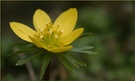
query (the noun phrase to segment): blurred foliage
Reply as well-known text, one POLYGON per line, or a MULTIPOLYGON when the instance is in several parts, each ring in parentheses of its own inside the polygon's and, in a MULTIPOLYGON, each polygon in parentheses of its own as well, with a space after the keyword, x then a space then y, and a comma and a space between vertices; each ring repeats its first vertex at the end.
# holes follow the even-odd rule
MULTIPOLYGON (((2 80, 5 81, 30 80, 29 75, 25 66, 25 65, 17 67, 15 64, 19 59, 19 57, 17 56, 13 56, 7 57, 7 54, 11 53, 17 48, 14 46, 10 46, 8 45, 14 44, 20 40, 11 30, 8 23, 10 21, 16 21, 28 24, 32 27, 32 15, 34 11, 38 8, 44 9, 48 14, 51 14, 51 17, 54 19, 62 12, 67 9, 71 7, 76 7, 78 10, 78 21, 76 27, 84 27, 85 29, 85 33, 92 33, 91 35, 87 37, 81 38, 74 42, 73 43, 74 46, 87 45, 94 46, 94 50, 92 50, 98 53, 99 54, 90 55, 76 54, 75 52, 74 56, 76 56, 82 59, 87 63, 87 67, 82 67, 79 69, 75 69, 75 72, 73 72, 67 73, 66 80, 81 81, 85 79, 87 81, 135 81, 135 47, 135 18, 134 14, 135 10, 135 2, 2 2, 2 56, 1 60, 2 68, 2 80)), ((40 57, 35 59, 31 62, 34 69, 36 73, 37 77, 39 77, 40 59, 40 57)), ((27 54, 25 54, 26 56, 30 54, 31 54, 31 52, 27 54)), ((20 48, 22 47, 18 48, 17 49, 22 49, 20 48)), ((56 69, 56 67, 53 68, 56 69)))

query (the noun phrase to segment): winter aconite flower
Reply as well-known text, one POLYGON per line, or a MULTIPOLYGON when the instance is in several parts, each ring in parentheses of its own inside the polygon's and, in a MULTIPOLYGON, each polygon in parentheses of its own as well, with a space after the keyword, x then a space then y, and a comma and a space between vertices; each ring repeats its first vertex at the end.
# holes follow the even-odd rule
POLYGON ((70 50, 72 47, 71 43, 81 35, 84 29, 83 28, 79 28, 75 30, 73 30, 75 26, 78 16, 78 14, 76 8, 70 8, 70 9, 64 12, 56 19, 54 23, 53 24, 50 18, 47 14, 47 13, 40 9, 37 9, 34 14, 33 18, 33 22, 35 29, 36 30, 34 30, 27 26, 21 23, 15 22, 10 22, 10 26, 14 33, 22 39, 28 42, 35 44, 37 47, 46 49, 48 51, 56 53, 64 52, 70 50))
MULTIPOLYGON (((58 16, 58 18, 52 24, 52 21, 48 15, 47 13, 40 9, 37 9, 34 14, 33 18, 33 22, 35 30, 21 23, 15 22, 10 22, 10 26, 11 28, 17 36, 24 40, 28 42, 30 44, 21 44, 17 45, 20 46, 17 48, 20 48, 25 45, 27 46, 27 48, 21 49, 10 54, 8 55, 15 55, 21 53, 24 55, 24 52, 30 54, 23 58, 22 58, 18 61, 17 61, 16 65, 19 66, 24 64, 39 56, 41 57, 41 62, 40 67, 41 65, 40 74, 40 79, 42 79, 44 80, 46 73, 47 68, 50 68, 50 63, 54 62, 52 61, 54 55, 68 70, 73 72, 74 70, 74 68, 78 68, 81 66, 86 66, 86 63, 82 60, 73 55, 72 53, 94 54, 97 54, 94 52, 90 50, 93 49, 93 46, 82 46, 76 47, 71 45, 72 42, 78 38, 82 38, 87 36, 91 34, 90 33, 86 33, 82 35, 84 29, 83 28, 79 28, 74 30, 74 28, 76 24, 78 16, 77 9, 75 8, 70 8, 70 9, 64 12, 58 16), (31 54, 28 53, 33 53, 31 54)), ((49 72, 48 70, 47 72, 49 72)))

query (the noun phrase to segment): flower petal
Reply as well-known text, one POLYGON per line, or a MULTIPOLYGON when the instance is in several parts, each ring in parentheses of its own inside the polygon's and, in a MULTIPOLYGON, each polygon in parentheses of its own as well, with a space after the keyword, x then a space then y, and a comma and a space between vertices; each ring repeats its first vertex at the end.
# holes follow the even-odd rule
POLYGON ((40 9, 37 9, 34 14, 33 18, 33 22, 34 26, 37 31, 40 31, 40 29, 45 29, 43 28, 47 25, 45 24, 52 23, 50 18, 47 13, 40 9))
POLYGON ((11 28, 17 36, 18 36, 22 39, 29 42, 32 42, 29 38, 28 36, 32 36, 36 35, 36 32, 34 30, 27 26, 23 24, 16 22, 11 22, 9 23, 11 28))
POLYGON ((60 39, 60 40, 64 46, 69 44, 79 37, 82 33, 84 29, 82 28, 81 28, 74 30, 74 31, 67 35, 61 38, 60 39))
POLYGON ((59 25, 58 31, 59 30, 64 30, 64 33, 60 36, 64 36, 68 34, 74 29, 77 19, 78 14, 77 13, 77 9, 75 8, 70 8, 70 9, 62 13, 55 21, 53 26, 56 27, 59 25))
POLYGON ((38 39, 34 38, 35 37, 28 36, 35 45, 40 48, 43 48, 43 46, 38 39))
POLYGON ((57 53, 64 52, 71 49, 73 46, 67 46, 65 47, 59 47, 48 49, 47 50, 51 52, 57 53))

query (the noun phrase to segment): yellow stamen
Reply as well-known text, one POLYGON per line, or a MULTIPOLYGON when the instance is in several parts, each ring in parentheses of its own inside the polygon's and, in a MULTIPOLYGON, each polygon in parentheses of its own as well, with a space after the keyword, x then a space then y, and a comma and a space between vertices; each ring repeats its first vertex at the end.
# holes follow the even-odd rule
POLYGON ((53 29, 50 29, 49 34, 51 35, 53 31, 51 30, 53 29))
POLYGON ((45 29, 40 29, 40 32, 43 32, 44 30, 45 29))
POLYGON ((43 35, 40 35, 40 39, 44 38, 43 37, 43 35))
POLYGON ((65 30, 60 30, 61 33, 65 32, 63 31, 65 30))
POLYGON ((60 25, 58 22, 58 26, 57 24, 55 31, 56 29, 56 33, 57 32, 60 25))
POLYGON ((56 40, 58 37, 58 35, 56 33, 55 36, 56 40))

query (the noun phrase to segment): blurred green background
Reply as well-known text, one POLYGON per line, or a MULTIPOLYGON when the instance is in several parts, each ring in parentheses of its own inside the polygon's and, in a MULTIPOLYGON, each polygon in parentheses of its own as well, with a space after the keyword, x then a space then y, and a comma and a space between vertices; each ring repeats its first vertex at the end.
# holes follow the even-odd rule
MULTIPOLYGON (((54 21, 58 15, 62 13, 64 11, 72 7, 73 7, 77 8, 78 12, 78 21, 76 25, 76 29, 78 27, 84 27, 85 29, 84 33, 93 33, 90 36, 79 39, 72 44, 75 46, 82 46, 87 45, 94 46, 93 52, 94 51, 98 53, 98 54, 91 55, 77 54, 73 54, 76 56, 82 59, 87 63, 87 67, 80 67, 79 69, 75 69, 75 72, 69 72, 61 65, 57 63, 56 64, 52 69, 52 73, 51 78, 55 80, 84 81, 135 81, 135 26, 135 2, 130 2, 132 1, 126 2, 108 2, 100 1, 102 2, 95 1, 97 2, 85 1, 76 2, 72 1, 63 1, 65 2, 59 1, 56 2, 52 1, 43 1, 45 2, 39 1, 26 1, 28 2, 22 1, 2 1, 2 13, 1 11, 2 17, 1 31, 2 33, 2 57, 1 59, 2 81, 26 81, 30 80, 29 74, 25 65, 19 66, 15 66, 15 63, 21 58, 18 56, 9 56, 8 58, 7 54, 11 53, 15 50, 20 48, 13 46, 10 45, 22 41, 21 39, 16 36, 10 28, 9 23, 9 22, 14 21, 20 22, 25 24, 33 28, 32 18, 35 11, 35 10, 39 8, 42 9, 48 13, 52 19, 54 21)), ((40 61, 40 57, 31 61, 33 69, 34 69, 36 77, 35 78, 39 81, 40 61)))

